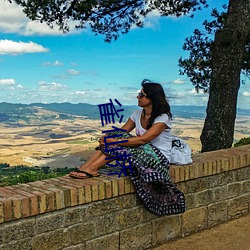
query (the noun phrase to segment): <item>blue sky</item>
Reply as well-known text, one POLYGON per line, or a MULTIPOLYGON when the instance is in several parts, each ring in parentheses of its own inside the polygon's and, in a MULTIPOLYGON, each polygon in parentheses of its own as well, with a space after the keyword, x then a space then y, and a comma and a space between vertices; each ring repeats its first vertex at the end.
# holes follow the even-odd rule
MULTIPOLYGON (((117 41, 109 43, 104 43, 104 37, 100 35, 96 36, 89 30, 73 30, 67 34, 63 34, 56 29, 52 30, 45 24, 41 24, 27 19, 20 8, 14 4, 9 4, 4 0, 0 0, 0 101, 16 103, 26 103, 41 102, 45 103, 58 102, 63 102, 100 104, 105 102, 109 99, 117 99, 123 104, 137 104, 136 94, 140 87, 141 81, 145 78, 150 79, 163 84, 167 96, 171 105, 206 105, 208 95, 201 93, 197 94, 188 78, 179 74, 178 60, 180 56, 187 56, 187 53, 182 50, 182 46, 186 37, 190 36, 195 28, 200 27, 202 22, 211 13, 211 8, 197 12, 193 19, 186 17, 177 18, 173 17, 164 18, 153 12, 145 21, 144 29, 133 28, 129 33, 119 37, 117 41)), ((250 81, 240 87, 238 107, 243 108, 250 108, 250 81)), ((223 0, 209 0, 211 7, 219 7, 229 1, 223 0)))

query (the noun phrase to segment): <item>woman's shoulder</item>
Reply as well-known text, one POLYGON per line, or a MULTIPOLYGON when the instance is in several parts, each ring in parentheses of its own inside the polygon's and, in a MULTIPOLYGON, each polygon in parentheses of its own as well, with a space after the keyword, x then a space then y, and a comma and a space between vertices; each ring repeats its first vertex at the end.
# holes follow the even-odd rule
POLYGON ((156 119, 161 119, 166 120, 164 119, 171 120, 170 116, 168 114, 164 113, 160 115, 155 118, 156 119))
POLYGON ((142 112, 142 109, 138 109, 134 111, 131 116, 140 116, 142 112))
POLYGON ((170 128, 171 128, 171 119, 169 115, 165 113, 163 114, 162 114, 155 118, 154 122, 152 123, 154 124, 159 122, 163 122, 164 123, 170 128))

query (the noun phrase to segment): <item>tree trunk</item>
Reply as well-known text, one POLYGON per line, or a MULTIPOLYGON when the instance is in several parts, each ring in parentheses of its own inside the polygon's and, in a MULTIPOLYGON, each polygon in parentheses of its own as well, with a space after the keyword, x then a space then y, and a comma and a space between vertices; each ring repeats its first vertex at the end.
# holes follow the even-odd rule
POLYGON ((238 92, 240 85, 240 76, 242 63, 245 47, 250 30, 250 0, 229 0, 228 17, 223 29, 217 31, 212 51, 212 75, 210 85, 210 90, 208 103, 206 112, 207 113, 204 125, 200 139, 202 144, 202 152, 228 148, 232 146, 234 135, 234 129, 236 114, 238 92))

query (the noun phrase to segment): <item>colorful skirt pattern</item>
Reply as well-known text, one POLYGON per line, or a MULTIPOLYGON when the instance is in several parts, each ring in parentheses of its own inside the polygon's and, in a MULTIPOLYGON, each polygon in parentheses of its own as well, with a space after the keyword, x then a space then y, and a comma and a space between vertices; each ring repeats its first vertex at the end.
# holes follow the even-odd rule
MULTIPOLYGON (((179 190, 176 187, 171 181, 169 173, 169 169, 170 165, 168 159, 163 155, 159 149, 149 143, 136 147, 123 147, 123 149, 117 149, 122 147, 115 144, 108 146, 108 151, 103 147, 96 148, 110 157, 119 156, 120 159, 126 158, 130 163, 132 167, 132 171, 126 171, 130 176, 131 180, 135 187, 137 193, 144 203, 146 208, 151 212, 157 215, 171 215, 185 212, 185 201, 184 194, 179 190)), ((106 136, 114 136, 119 139, 124 138, 124 139, 133 136, 128 133, 119 131, 107 133, 106 136)))

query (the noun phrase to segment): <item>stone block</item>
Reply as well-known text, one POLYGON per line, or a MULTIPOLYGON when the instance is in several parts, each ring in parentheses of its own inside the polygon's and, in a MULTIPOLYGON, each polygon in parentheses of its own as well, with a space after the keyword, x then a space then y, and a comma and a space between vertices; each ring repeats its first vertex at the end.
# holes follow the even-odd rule
POLYGON ((205 190, 209 189, 208 188, 208 184, 209 182, 207 180, 208 177, 203 177, 205 178, 201 178, 187 181, 186 184, 186 193, 192 193, 199 192, 205 190))
POLYGON ((246 193, 250 193, 250 179, 248 180, 246 180, 241 182, 241 193, 244 193, 242 194, 246 193))
POLYGON ((99 236, 112 233, 113 232, 117 231, 118 225, 114 215, 112 214, 106 214, 108 215, 101 216, 93 220, 95 231, 95 236, 99 236))
POLYGON ((118 232, 111 234, 107 235, 97 238, 94 239, 86 242, 86 250, 106 250, 115 250, 119 249, 119 232, 118 232))
POLYGON ((228 195, 228 186, 226 185, 222 185, 224 186, 221 186, 213 188, 213 194, 215 203, 216 202, 222 201, 227 199, 228 195))
POLYGON ((109 199, 103 200, 104 201, 93 202, 90 204, 86 205, 85 216, 87 218, 91 218, 100 216, 114 211, 118 211, 124 209, 134 207, 136 203, 134 194, 127 194, 129 195, 125 195, 109 199))
POLYGON ((38 217, 36 222, 37 230, 37 234, 39 234, 50 231, 58 229, 63 227, 64 220, 64 216, 62 212, 58 212, 54 213, 51 213, 44 215, 38 217))
POLYGON ((175 185, 178 189, 184 193, 188 193, 187 192, 186 182, 178 182, 180 183, 176 183, 175 185))
MULTIPOLYGON (((243 169, 245 169, 245 176, 247 180, 250 179, 250 166, 243 169)), ((250 156, 249 154, 249 158, 250 160, 250 156)))
POLYGON ((231 197, 239 196, 241 192, 241 183, 239 182, 234 182, 236 183, 232 183, 228 185, 228 195, 229 199, 231 197))
POLYGON ((146 249, 152 246, 152 226, 151 221, 147 223, 141 224, 137 226, 124 230, 120 232, 120 250, 135 250, 146 249))
MULTIPOLYGON (((2 229, 2 224, 0 227, 0 244, 4 243, 3 242, 2 229)), ((0 247, 0 249, 1 249, 1 248, 0 247)))
POLYGON ((237 218, 240 216, 249 212, 249 208, 250 194, 246 194, 248 195, 243 195, 239 197, 234 198, 228 201, 228 216, 230 219, 237 218))
POLYGON ((236 181, 240 181, 245 180, 245 169, 243 168, 239 169, 236 171, 235 177, 236 181))
POLYGON ((136 204, 134 205, 139 206, 144 206, 144 204, 141 198, 137 195, 135 195, 136 204))
POLYGON ((22 239, 33 236, 36 234, 35 225, 35 219, 24 219, 26 220, 19 221, 17 222, 4 225, 3 224, 2 231, 2 240, 4 243, 8 243, 8 242, 22 239))
POLYGON ((53 231, 44 233, 39 235, 34 236, 31 241, 32 247, 32 249, 47 250, 58 250, 69 245, 70 240, 68 231, 64 229, 60 229, 53 231))
POLYGON ((86 206, 83 206, 79 207, 68 209, 64 212, 64 226, 67 226, 81 223, 85 217, 85 214, 86 206))
POLYGON ((115 216, 117 221, 118 229, 119 230, 131 227, 137 225, 150 219, 149 216, 149 214, 144 207, 135 207, 133 208, 124 210, 117 212, 115 216))
POLYGON ((86 250, 86 245, 84 244, 80 244, 73 246, 69 246, 62 249, 63 250, 86 250))
POLYGON ((206 190, 201 192, 196 193, 194 198, 195 206, 198 207, 206 205, 212 203, 214 200, 213 190, 211 189, 206 190))
POLYGON ((152 221, 153 228, 152 235, 152 244, 155 245, 163 244, 170 240, 181 236, 181 215, 174 215, 172 216, 166 216, 152 221))
POLYGON ((208 227, 211 227, 224 222, 227 220, 227 201, 223 201, 221 202, 216 203, 209 205, 208 206, 208 227))
POLYGON ((229 171, 227 172, 223 172, 219 174, 214 176, 217 180, 217 186, 225 185, 229 183, 231 183, 235 181, 235 171, 229 171))
POLYGON ((26 239, 15 241, 10 242, 2 245, 0 245, 0 249, 3 250, 32 250, 31 242, 31 238, 26 238, 26 239))
POLYGON ((1 200, 0 198, 0 223, 3 223, 4 221, 4 204, 1 200))
POLYGON ((95 224, 91 221, 90 221, 83 223, 74 225, 67 228, 67 231, 69 235, 70 241, 70 245, 74 245, 79 244, 92 239, 95 238, 95 224))
POLYGON ((187 194, 185 195, 186 209, 189 210, 193 208, 195 208, 196 204, 195 203, 195 193, 189 193, 191 194, 187 194))
POLYGON ((191 233, 196 232, 203 229, 207 228, 207 207, 199 207, 201 208, 197 208, 187 211, 183 214, 182 215, 182 235, 187 235, 191 233))

